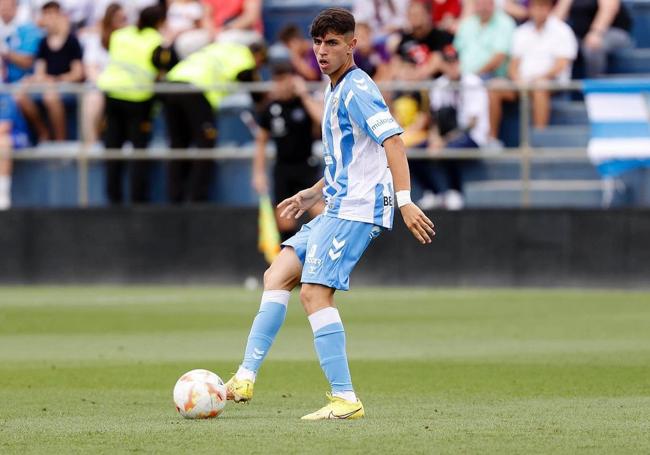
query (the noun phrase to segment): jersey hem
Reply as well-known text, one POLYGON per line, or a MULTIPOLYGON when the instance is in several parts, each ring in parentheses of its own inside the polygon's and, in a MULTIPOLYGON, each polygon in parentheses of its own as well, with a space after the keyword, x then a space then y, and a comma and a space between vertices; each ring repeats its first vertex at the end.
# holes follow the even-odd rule
POLYGON ((352 215, 336 215, 325 212, 321 215, 327 216, 331 218, 340 219, 351 221, 360 222, 377 226, 390 230, 392 230, 392 224, 388 226, 383 224, 379 224, 374 222, 374 218, 370 218, 356 217, 352 215))

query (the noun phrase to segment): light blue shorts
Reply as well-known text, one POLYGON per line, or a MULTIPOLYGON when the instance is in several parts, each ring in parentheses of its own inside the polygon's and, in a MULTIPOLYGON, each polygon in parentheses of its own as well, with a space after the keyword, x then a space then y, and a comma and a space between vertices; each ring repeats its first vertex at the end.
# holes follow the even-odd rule
POLYGON ((324 215, 319 215, 307 224, 303 225, 300 231, 281 245, 293 247, 303 265, 301 283, 319 284, 332 288, 345 291, 349 289, 349 276, 371 241, 378 237, 384 228, 368 223, 341 219, 324 215))

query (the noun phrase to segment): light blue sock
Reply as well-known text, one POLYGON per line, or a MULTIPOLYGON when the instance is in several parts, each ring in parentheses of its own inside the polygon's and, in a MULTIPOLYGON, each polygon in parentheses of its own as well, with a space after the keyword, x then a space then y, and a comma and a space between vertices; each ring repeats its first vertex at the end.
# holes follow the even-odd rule
POLYGON ((290 292, 283 290, 275 290, 271 291, 265 291, 262 296, 260 308, 253 322, 247 344, 243 362, 240 367, 253 373, 252 380, 257 373, 285 319, 290 292))
POLYGON ((309 316, 309 320, 314 334, 314 343, 321 367, 330 384, 331 388, 333 394, 345 396, 343 392, 353 392, 352 382, 347 359, 345 333, 337 308, 329 307, 318 311, 309 316))

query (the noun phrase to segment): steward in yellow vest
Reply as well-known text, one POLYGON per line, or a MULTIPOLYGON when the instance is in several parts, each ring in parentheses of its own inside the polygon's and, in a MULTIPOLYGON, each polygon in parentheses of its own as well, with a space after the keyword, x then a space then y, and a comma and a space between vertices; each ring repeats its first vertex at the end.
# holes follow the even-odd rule
MULTIPOLYGON (((225 91, 212 89, 216 84, 240 81, 252 81, 257 79, 257 67, 263 62, 265 55, 265 47, 256 44, 249 47, 233 43, 211 43, 192 53, 175 65, 167 74, 167 81, 188 87, 193 86, 202 90, 201 92, 182 92, 169 94, 164 97, 166 124, 171 149, 185 149, 191 146, 202 149, 214 148, 217 134, 215 112, 223 98, 229 93, 225 91)), ((208 201, 214 170, 212 160, 178 160, 169 162, 167 185, 169 201, 173 203, 208 201)))
MULTIPOLYGON (((130 26, 114 31, 109 39, 109 63, 98 79, 97 85, 105 93, 104 146, 108 149, 119 149, 128 141, 135 149, 146 148, 150 141, 152 126, 152 111, 154 95, 154 85, 159 73, 154 57, 160 54, 162 37, 159 31, 165 23, 165 10, 157 6, 144 8, 140 14, 137 26, 130 26)), ((149 198, 149 163, 145 160, 133 160, 130 166, 130 199, 134 202, 146 202, 149 198)), ((120 204, 124 201, 122 180, 125 172, 125 163, 118 160, 108 160, 106 167, 107 197, 112 204, 120 204)))

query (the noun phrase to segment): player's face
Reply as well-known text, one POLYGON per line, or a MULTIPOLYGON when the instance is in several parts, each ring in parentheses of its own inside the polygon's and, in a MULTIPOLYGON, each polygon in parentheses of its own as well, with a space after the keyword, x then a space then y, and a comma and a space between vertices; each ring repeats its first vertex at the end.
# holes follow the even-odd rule
POLYGON ((319 65, 321 72, 327 75, 330 75, 337 72, 350 58, 356 43, 356 40, 352 34, 346 35, 341 35, 327 32, 324 37, 313 37, 313 49, 319 65))

